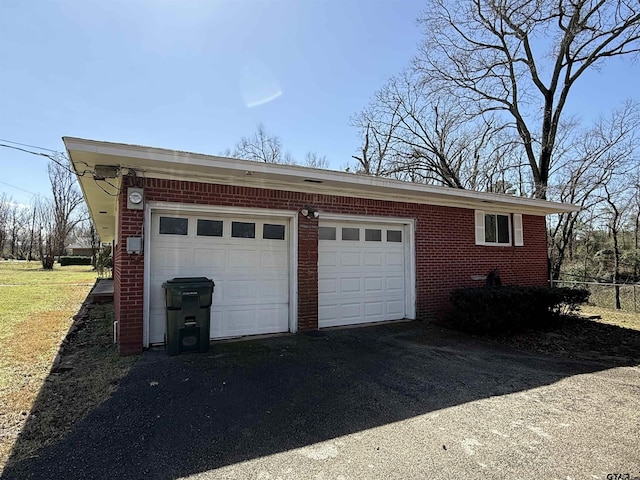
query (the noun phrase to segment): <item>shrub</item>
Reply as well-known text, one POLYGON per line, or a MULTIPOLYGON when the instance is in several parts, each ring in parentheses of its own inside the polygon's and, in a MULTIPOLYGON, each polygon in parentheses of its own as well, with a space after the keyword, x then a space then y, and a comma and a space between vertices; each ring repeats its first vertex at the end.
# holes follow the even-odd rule
POLYGON ((455 328, 474 333, 491 333, 515 331, 526 329, 548 327, 559 315, 573 313, 588 299, 589 292, 581 289, 536 287, 521 287, 512 286, 499 288, 467 288, 454 290, 449 297, 454 309, 450 318, 450 322, 455 328))
POLYGON ((92 257, 76 256, 61 256, 59 262, 61 266, 76 265, 92 265, 92 257))

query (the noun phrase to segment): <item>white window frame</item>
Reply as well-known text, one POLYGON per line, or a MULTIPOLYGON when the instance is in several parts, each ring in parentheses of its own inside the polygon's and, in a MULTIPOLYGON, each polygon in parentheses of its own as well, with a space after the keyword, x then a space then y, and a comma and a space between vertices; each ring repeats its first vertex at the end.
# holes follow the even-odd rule
POLYGON ((492 246, 499 247, 520 246, 524 246, 523 237, 523 227, 522 214, 512 214, 500 212, 489 212, 481 210, 475 210, 475 241, 476 245, 492 246), (485 215, 506 216, 508 219, 509 241, 505 243, 493 242, 486 241, 485 230, 485 215))

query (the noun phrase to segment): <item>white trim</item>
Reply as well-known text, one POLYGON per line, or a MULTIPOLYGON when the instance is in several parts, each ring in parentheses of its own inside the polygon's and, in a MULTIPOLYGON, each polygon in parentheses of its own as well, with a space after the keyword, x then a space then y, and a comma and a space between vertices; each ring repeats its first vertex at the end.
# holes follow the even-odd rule
POLYGON ((475 234, 475 245, 484 245, 485 235, 485 212, 482 210, 474 210, 475 234))
POLYGON ((151 221, 152 214, 166 212, 187 214, 208 213, 257 217, 284 217, 288 219, 290 227, 289 244, 289 327, 291 333, 296 333, 298 329, 298 224, 298 211, 266 209, 178 203, 170 202, 154 202, 146 202, 145 209, 145 217, 143 223, 143 231, 150 233, 144 236, 144 251, 145 255, 143 281, 143 348, 149 348, 149 318, 150 296, 149 287, 150 283, 151 221))
POLYGON ((252 186, 284 190, 347 196, 361 198, 377 198, 387 200, 471 208, 481 207, 481 203, 491 204, 491 210, 507 210, 540 215, 581 210, 578 206, 543 200, 414 183, 385 178, 297 166, 264 163, 156 148, 90 140, 68 137, 63 137, 63 141, 73 163, 85 168, 91 168, 96 165, 114 165, 126 170, 136 170, 148 177, 164 178, 226 184, 252 186), (309 183, 304 180, 310 180, 315 183, 309 183))
POLYGON ((475 244, 477 245, 495 247, 510 247, 514 245, 514 239, 512 221, 512 215, 503 212, 489 211, 475 210, 474 213, 475 235, 475 244), (508 218, 508 226, 509 240, 507 243, 491 242, 486 242, 485 221, 485 215, 503 216, 508 218))
MULTIPOLYGON (((403 225, 405 264, 405 293, 405 318, 413 321, 416 317, 417 288, 416 283, 416 241, 415 237, 416 227, 416 219, 408 218, 354 215, 342 214, 324 214, 320 212, 319 222, 371 223, 374 224, 398 224, 403 225)), ((318 251, 321 249, 318 241, 318 251)))
POLYGON ((407 319, 414 320, 416 319, 417 298, 416 283, 416 243, 415 239, 416 225, 416 221, 415 219, 406 224, 405 223, 404 233, 405 237, 409 243, 407 248, 405 248, 405 267, 406 269, 405 278, 409 287, 405 297, 405 314, 407 319))
POLYGON ((144 258, 143 285, 143 348, 149 348, 149 336, 150 292, 149 286, 150 284, 150 257, 151 249, 150 245, 151 237, 151 220, 152 206, 150 203, 146 203, 144 211, 143 228, 143 252, 144 258))

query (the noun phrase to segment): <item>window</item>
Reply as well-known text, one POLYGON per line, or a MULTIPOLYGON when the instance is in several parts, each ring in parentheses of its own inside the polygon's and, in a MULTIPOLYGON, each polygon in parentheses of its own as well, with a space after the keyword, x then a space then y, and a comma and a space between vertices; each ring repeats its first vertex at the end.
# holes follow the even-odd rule
POLYGON ((342 228, 342 240, 345 241, 359 241, 359 228, 342 228))
POLYGON ((392 242, 401 243, 402 241, 402 231, 400 230, 387 230, 387 242, 392 242))
POLYGON ((506 215, 492 214, 484 214, 484 243, 506 244, 510 244, 509 221, 509 217, 506 215))
POLYGON ((381 229, 365 229, 365 241, 367 241, 380 242, 382 239, 381 229))
POLYGON ((323 226, 319 227, 319 240, 336 240, 336 227, 321 227, 323 226))
POLYGON ((159 230, 159 234, 180 235, 188 235, 188 218, 166 217, 160 217, 159 230))
POLYGON ((255 238, 255 223, 243 222, 232 222, 232 237, 237 238, 255 238))
POLYGON ((197 219, 197 236, 202 236, 223 237, 223 221, 217 220, 211 220, 197 219))
POLYGON ((523 246, 522 215, 518 214, 508 215, 510 214, 500 214, 486 213, 476 209, 475 216, 476 244, 481 245, 512 245, 512 222, 513 224, 513 244, 516 246, 523 246))
POLYGON ((263 224, 263 239, 284 240, 285 236, 285 226, 276 224, 263 224))

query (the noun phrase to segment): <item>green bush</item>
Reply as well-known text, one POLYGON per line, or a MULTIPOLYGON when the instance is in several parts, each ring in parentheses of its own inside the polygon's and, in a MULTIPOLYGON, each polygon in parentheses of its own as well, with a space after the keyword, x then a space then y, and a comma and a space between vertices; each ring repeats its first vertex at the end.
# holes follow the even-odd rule
POLYGON ((61 256, 59 262, 61 266, 76 265, 92 265, 92 257, 76 256, 61 256))
POLYGON ((454 328, 473 333, 493 333, 519 331, 525 329, 534 329, 545 328, 551 325, 558 316, 573 313, 588 299, 589 291, 581 289, 537 287, 523 287, 510 286, 494 288, 467 288, 454 290, 449 297, 454 309, 449 319, 454 328))

